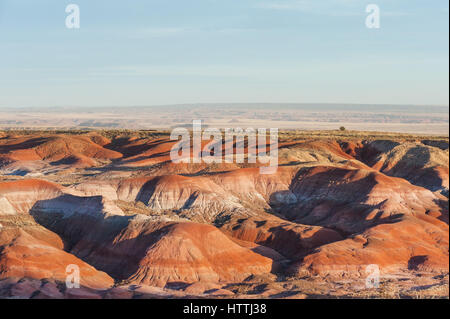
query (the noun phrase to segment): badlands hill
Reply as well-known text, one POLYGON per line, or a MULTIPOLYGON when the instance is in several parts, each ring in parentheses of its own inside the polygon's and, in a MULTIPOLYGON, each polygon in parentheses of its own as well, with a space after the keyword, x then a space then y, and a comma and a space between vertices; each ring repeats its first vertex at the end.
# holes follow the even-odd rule
POLYGON ((449 153, 448 138, 350 132, 282 132, 280 136, 279 166, 275 174, 261 175, 257 164, 173 164, 168 154, 174 144, 164 132, 95 131, 82 133, 22 132, 0 132, 0 297, 49 298, 148 298, 200 296, 209 298, 222 297, 243 297, 298 298, 328 296, 357 297, 365 296, 396 297, 417 296, 448 297, 449 245, 448 223, 449 153), (65 284, 67 265, 76 265, 80 268, 81 289, 68 289, 65 284), (368 265, 378 265, 382 285, 377 289, 365 288, 368 265))

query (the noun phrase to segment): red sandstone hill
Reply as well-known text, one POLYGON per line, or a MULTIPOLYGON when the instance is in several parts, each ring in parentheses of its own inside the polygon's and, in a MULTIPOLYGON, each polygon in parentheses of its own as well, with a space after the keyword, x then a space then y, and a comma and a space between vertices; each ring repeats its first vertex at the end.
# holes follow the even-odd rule
POLYGON ((348 239, 323 246, 291 267, 291 271, 297 275, 311 274, 332 275, 342 277, 357 276, 363 276, 368 265, 376 264, 383 273, 395 272, 402 269, 419 270, 435 273, 447 273, 449 268, 448 243, 448 225, 438 222, 427 215, 416 218, 408 216, 394 223, 388 223, 380 224, 358 234, 353 235, 348 239))
POLYGON ((72 255, 64 251, 64 244, 58 236, 50 231, 32 222, 27 222, 26 219, 0 218, 2 226, 0 230, 0 279, 5 278, 25 278, 42 279, 49 278, 65 282, 67 275, 67 265, 75 265, 79 267, 80 271, 80 285, 93 288, 107 288, 113 285, 114 281, 110 276, 98 270, 72 255))
MULTIPOLYGON (((91 252, 86 258, 94 264, 103 262, 103 255, 116 255, 118 259, 115 263, 112 259, 107 267, 116 268, 111 272, 116 274, 121 278, 127 279, 131 282, 163 287, 168 283, 175 282, 192 283, 197 281, 208 282, 240 282, 251 275, 269 273, 272 268, 272 260, 264 257, 236 244, 214 227, 206 225, 187 222, 181 223, 162 223, 134 221, 124 229, 112 241, 104 243, 98 248, 92 246, 88 248, 91 252), (117 268, 124 257, 137 263, 130 263, 117 268)), ((74 250, 82 255, 82 251, 87 249, 83 243, 76 246, 74 250)))
POLYGON ((36 136, 14 136, 0 140, 0 156, 3 162, 30 161, 45 161, 56 165, 61 164, 71 165, 77 167, 88 167, 95 166, 98 160, 111 160, 121 158, 122 154, 102 147, 111 142, 98 135, 73 136, 59 135, 44 136, 46 137, 36 136))

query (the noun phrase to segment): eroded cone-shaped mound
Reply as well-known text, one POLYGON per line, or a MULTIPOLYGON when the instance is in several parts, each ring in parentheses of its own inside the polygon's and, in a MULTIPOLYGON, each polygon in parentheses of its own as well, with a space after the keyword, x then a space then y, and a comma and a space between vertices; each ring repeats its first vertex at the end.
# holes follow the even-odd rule
POLYGON ((139 264, 139 270, 129 278, 137 282, 160 286, 164 286, 168 282, 183 282, 190 283, 199 281, 214 282, 241 281, 253 274, 269 273, 272 267, 272 261, 234 243, 213 226, 190 223, 179 223, 166 226, 168 231, 163 237, 150 247, 145 256, 139 264))
POLYGON ((108 288, 114 284, 114 280, 104 272, 101 272, 74 256, 64 251, 63 250, 63 243, 57 235, 36 224, 31 221, 21 220, 4 217, 1 219, 0 240, 0 278, 23 278, 42 279, 49 278, 63 282, 65 282, 67 277, 72 271, 66 267, 73 265, 77 266, 80 272, 80 285, 82 286, 100 289, 108 288))

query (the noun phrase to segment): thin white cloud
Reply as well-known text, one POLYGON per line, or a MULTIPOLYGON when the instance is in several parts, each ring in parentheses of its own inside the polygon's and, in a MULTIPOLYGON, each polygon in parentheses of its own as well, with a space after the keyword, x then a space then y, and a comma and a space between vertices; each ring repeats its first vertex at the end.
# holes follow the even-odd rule
POLYGON ((184 27, 151 27, 149 28, 143 28, 138 30, 133 33, 132 33, 131 37, 135 38, 162 37, 174 36, 186 33, 192 31, 192 29, 184 27))
MULTIPOLYGON (((366 15, 365 8, 368 3, 356 0, 320 0, 322 1, 314 0, 282 0, 280 1, 261 1, 255 4, 254 8, 267 10, 288 11, 296 11, 309 14, 332 16, 361 16, 366 15)), ((397 17, 410 15, 406 12, 382 11, 382 15, 397 17)))
POLYGON ((260 2, 255 5, 256 8, 264 9, 279 10, 285 10, 306 11, 310 11, 314 8, 314 4, 309 1, 278 1, 274 2, 273 1, 269 2, 260 2))
POLYGON ((173 27, 156 27, 144 28, 136 30, 132 32, 127 32, 128 36, 135 39, 154 38, 172 37, 176 36, 187 35, 194 35, 210 33, 223 34, 233 34, 247 32, 254 32, 259 30, 255 28, 224 27, 220 28, 202 27, 189 27, 175 26, 173 27))
POLYGON ((292 72, 291 68, 285 69, 278 68, 267 69, 263 69, 259 67, 220 65, 182 65, 178 66, 172 65, 156 65, 152 66, 146 65, 129 65, 125 66, 119 66, 100 68, 91 71, 88 75, 95 77, 112 77, 110 76, 127 77, 142 77, 155 76, 153 77, 166 76, 172 77, 183 76, 212 77, 256 77, 273 75, 278 73, 279 75, 286 74, 286 72, 292 72))

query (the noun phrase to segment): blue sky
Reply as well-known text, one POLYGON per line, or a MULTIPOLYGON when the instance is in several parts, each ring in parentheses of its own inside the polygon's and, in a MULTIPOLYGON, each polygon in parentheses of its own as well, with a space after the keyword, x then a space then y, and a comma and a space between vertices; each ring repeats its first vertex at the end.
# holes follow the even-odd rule
POLYGON ((390 104, 449 104, 448 0, 282 0, 136 0, 132 1, 74 0, 0 0, 0 106, 12 107, 31 106, 111 106, 222 102, 377 103, 390 104), (65 6, 71 3, 78 4, 81 11, 81 29, 65 28, 65 6), (381 29, 369 29, 365 27, 366 6, 371 3, 379 5, 381 12, 381 29))

